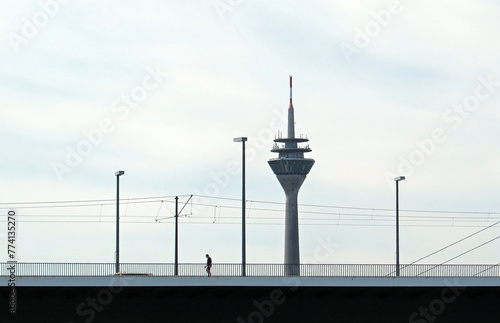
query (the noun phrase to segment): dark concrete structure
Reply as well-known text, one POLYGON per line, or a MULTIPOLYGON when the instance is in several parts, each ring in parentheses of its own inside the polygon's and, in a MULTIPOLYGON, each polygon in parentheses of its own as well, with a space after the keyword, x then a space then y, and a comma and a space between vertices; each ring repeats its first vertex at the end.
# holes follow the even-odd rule
POLYGON ((274 141, 275 143, 271 151, 279 154, 278 158, 272 159, 268 161, 269 164, 279 181, 285 192, 286 198, 285 233, 285 257, 284 261, 287 266, 287 275, 299 275, 299 266, 300 262, 299 247, 298 202, 298 193, 301 186, 315 161, 312 159, 304 158, 304 154, 311 151, 308 145, 301 147, 297 144, 308 142, 308 138, 296 138, 295 133, 294 110, 292 102, 292 76, 290 76, 290 103, 288 111, 288 134, 287 138, 282 138, 280 132, 274 141))
POLYGON ((498 310, 500 303, 498 287, 480 287, 452 288, 445 285, 433 287, 299 287, 294 288, 274 286, 262 287, 219 286, 207 287, 148 287, 127 287, 114 291, 109 286, 83 287, 18 287, 18 312, 14 316, 7 312, 8 287, 0 287, 0 322, 72 322, 76 323, 123 322, 266 322, 399 322, 413 322, 417 323, 434 322, 498 322, 498 310))

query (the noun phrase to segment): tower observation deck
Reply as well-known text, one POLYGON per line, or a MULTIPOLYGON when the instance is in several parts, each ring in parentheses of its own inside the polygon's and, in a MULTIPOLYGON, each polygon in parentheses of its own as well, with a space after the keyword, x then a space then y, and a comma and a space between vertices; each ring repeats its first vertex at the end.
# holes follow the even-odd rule
POLYGON ((304 153, 311 152, 309 145, 300 148, 299 143, 305 143, 310 141, 302 136, 296 139, 295 134, 294 110, 292 102, 292 76, 290 76, 290 103, 288 111, 288 134, 287 138, 283 138, 280 132, 274 142, 273 148, 271 151, 279 154, 277 158, 270 159, 268 162, 275 175, 276 175, 285 193, 286 199, 285 224, 285 257, 284 261, 287 275, 300 275, 299 269, 300 265, 299 244, 298 207, 298 193, 301 186, 312 167, 315 161, 312 159, 304 158, 304 153))

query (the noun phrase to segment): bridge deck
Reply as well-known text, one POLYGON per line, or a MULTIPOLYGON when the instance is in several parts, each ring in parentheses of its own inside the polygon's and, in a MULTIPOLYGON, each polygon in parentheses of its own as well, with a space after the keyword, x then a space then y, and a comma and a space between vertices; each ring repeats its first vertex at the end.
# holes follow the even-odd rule
MULTIPOLYGON (((93 287, 116 286, 139 287, 207 287, 215 286, 224 287, 325 287, 435 287, 454 286, 477 287, 500 287, 500 277, 372 277, 246 277, 150 277, 139 275, 121 275, 123 276, 93 277, 86 276, 60 277, 32 277, 26 276, 16 277, 16 286, 21 287, 93 287)), ((9 277, 0 277, 0 281, 7 281, 9 277)))

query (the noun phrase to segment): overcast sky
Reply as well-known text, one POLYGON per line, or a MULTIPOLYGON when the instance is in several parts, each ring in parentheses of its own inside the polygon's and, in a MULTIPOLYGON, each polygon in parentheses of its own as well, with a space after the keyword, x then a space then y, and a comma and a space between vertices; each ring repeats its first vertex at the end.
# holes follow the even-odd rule
MULTIPOLYGON (((210 253, 216 262, 240 262, 241 258, 240 201, 241 191, 241 144, 232 142, 234 137, 247 136, 247 197, 248 201, 247 262, 283 263, 284 205, 257 202, 284 202, 284 193, 266 161, 277 156, 270 152, 276 132, 287 130, 283 116, 288 106, 288 76, 293 74, 296 134, 308 135, 315 163, 299 194, 301 262, 348 263, 393 263, 395 258, 395 176, 407 176, 400 186, 401 228, 401 263, 409 263, 500 220, 500 111, 500 41, 500 4, 494 0, 392 1, 257 1, 240 0, 178 1, 1 1, 0 5, 0 152, 0 200, 5 215, 12 207, 18 211, 18 259, 37 262, 113 262, 115 249, 114 205, 117 170, 126 171, 120 181, 122 202, 121 261, 126 262, 173 262, 173 196, 181 195, 181 205, 194 195, 180 219, 180 262, 204 262, 204 253, 210 253), (104 200, 87 207, 27 209, 13 202, 104 200), (159 197, 142 204, 132 203, 136 197, 159 197), (322 209, 305 205, 334 206, 322 209)), ((493 227, 423 262, 441 263, 500 235, 500 228, 493 227)), ((498 239, 457 259, 453 263, 500 263, 498 239)), ((7 227, 2 223, 0 250, 5 250, 7 227)))

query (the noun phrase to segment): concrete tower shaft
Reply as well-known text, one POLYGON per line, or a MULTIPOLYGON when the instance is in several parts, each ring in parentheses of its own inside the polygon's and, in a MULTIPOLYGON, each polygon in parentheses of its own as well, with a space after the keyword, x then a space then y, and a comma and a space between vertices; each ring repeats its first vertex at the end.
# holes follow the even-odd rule
MULTIPOLYGON (((306 177, 306 175, 277 175, 278 180, 285 191, 286 198, 285 221, 285 245, 284 264, 295 265, 300 264, 299 243, 298 205, 298 193, 300 188, 306 177)), ((288 273, 298 274, 298 268, 288 268, 288 273)))

